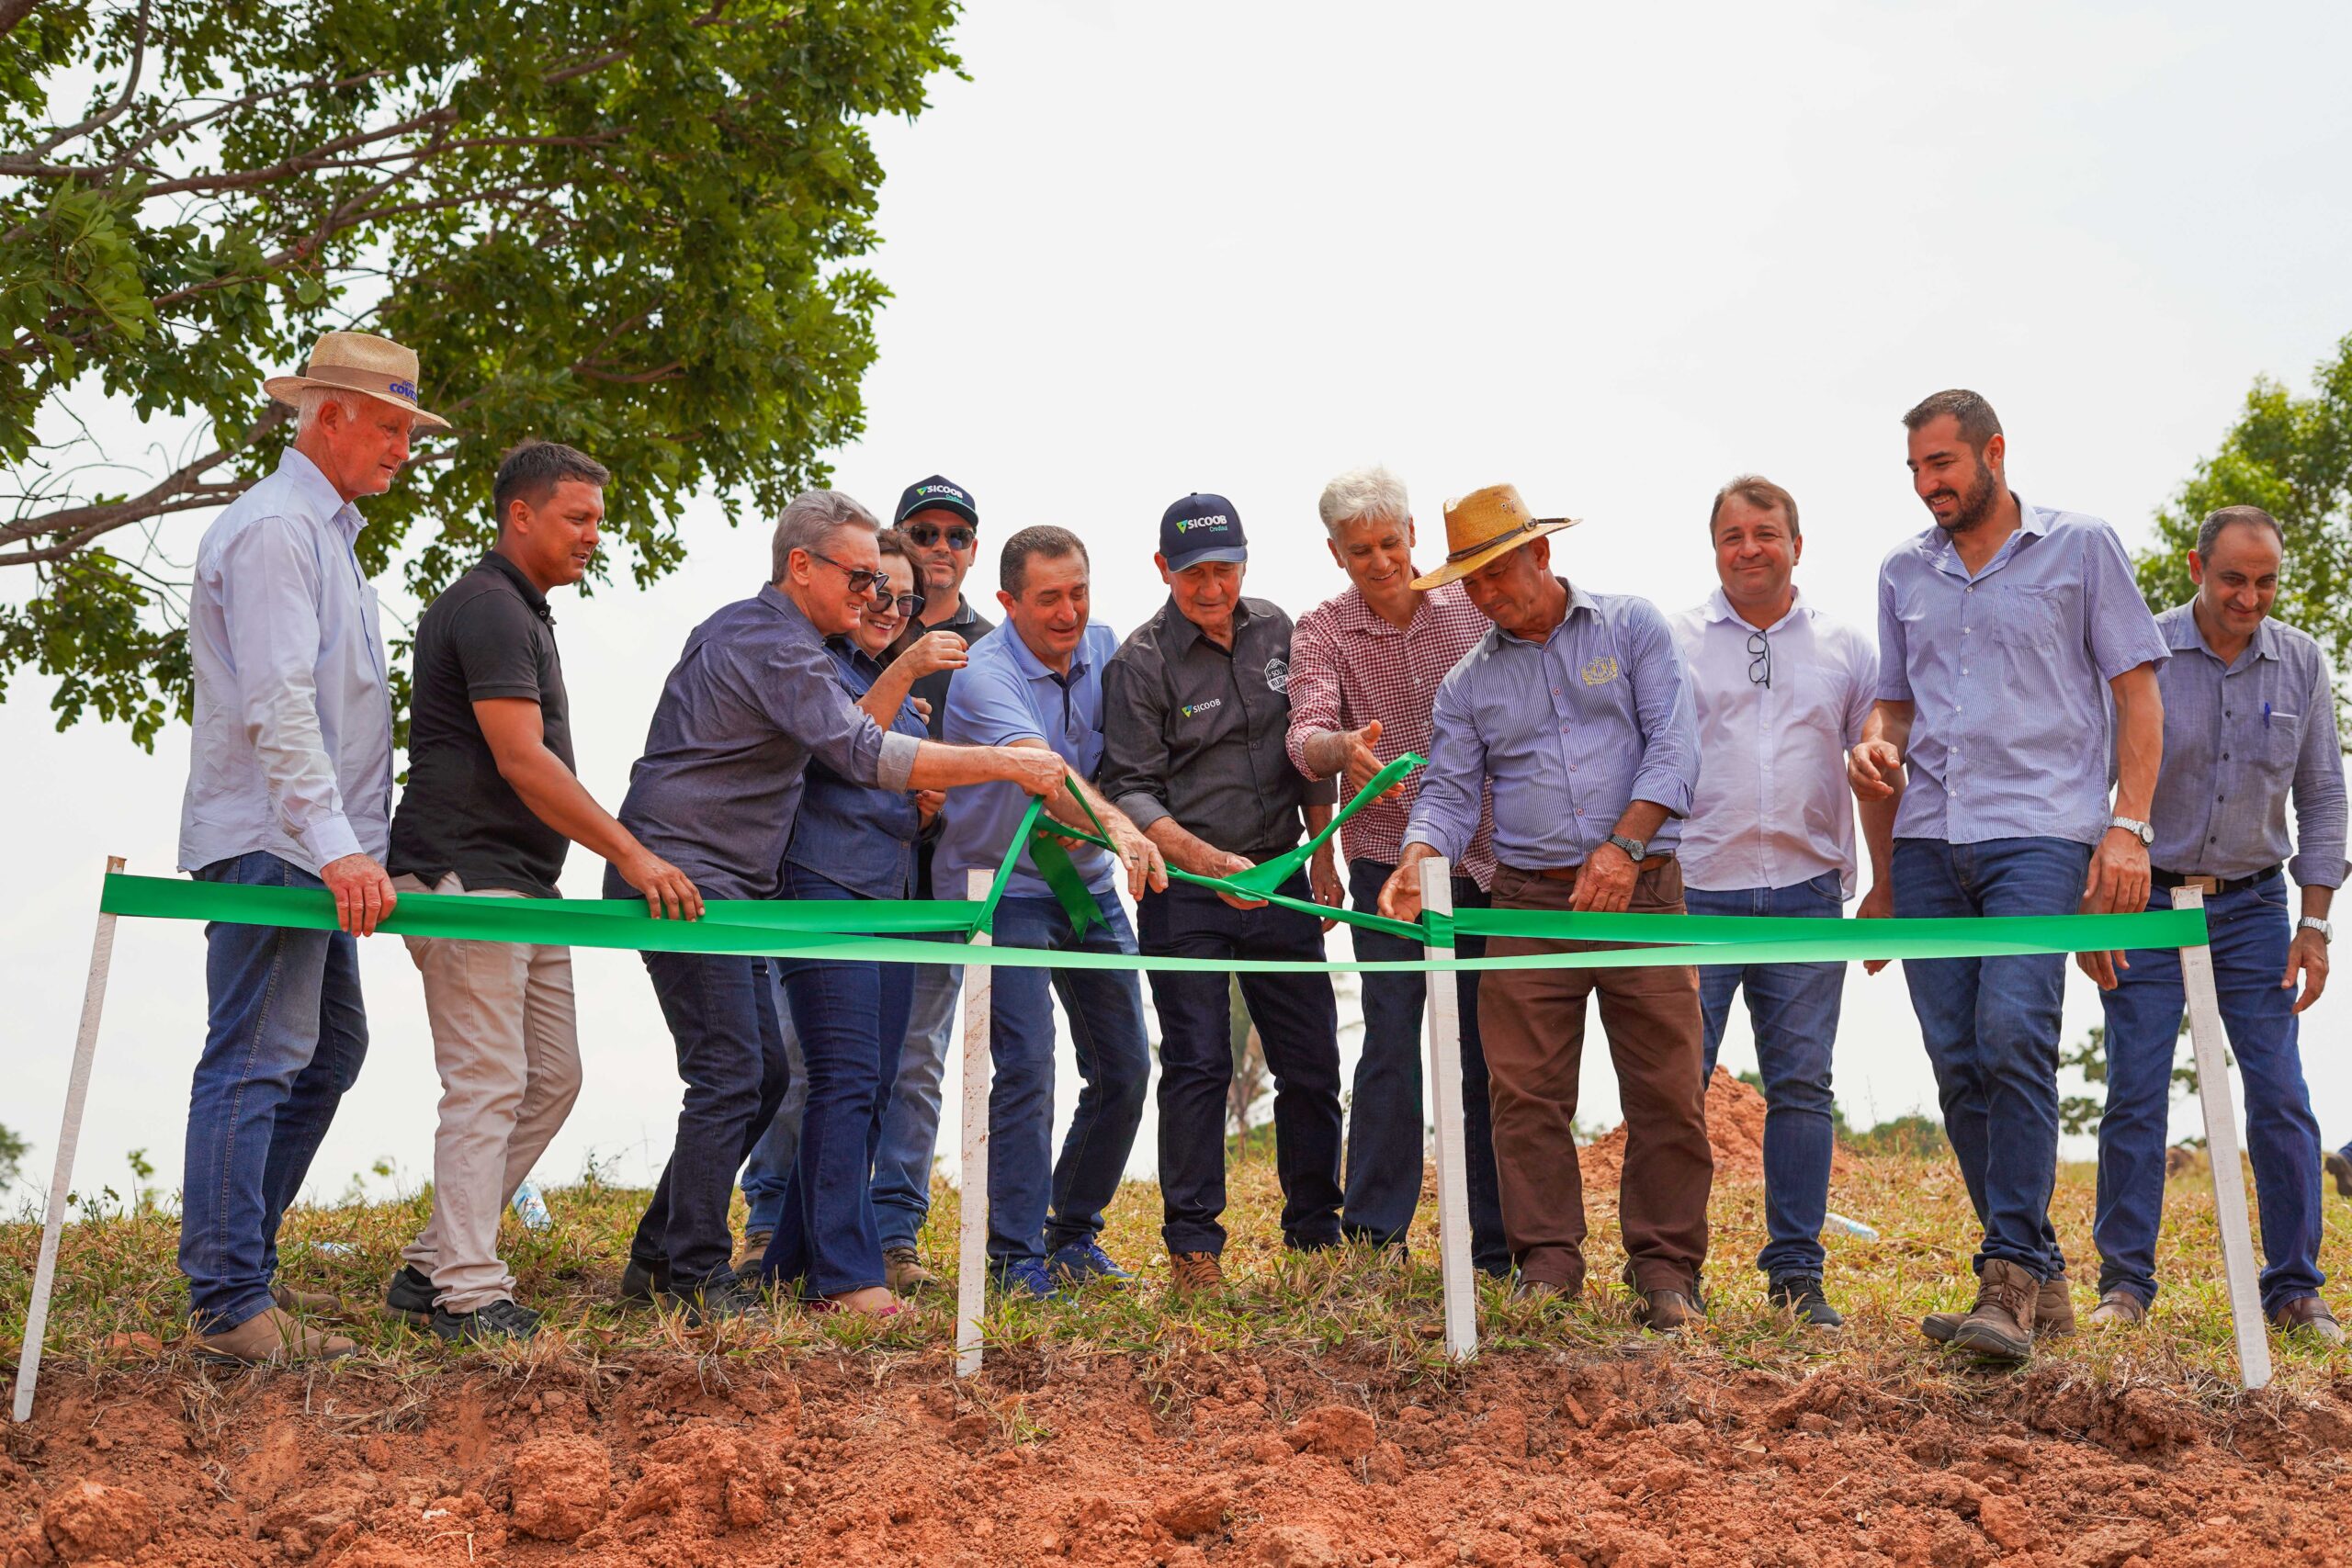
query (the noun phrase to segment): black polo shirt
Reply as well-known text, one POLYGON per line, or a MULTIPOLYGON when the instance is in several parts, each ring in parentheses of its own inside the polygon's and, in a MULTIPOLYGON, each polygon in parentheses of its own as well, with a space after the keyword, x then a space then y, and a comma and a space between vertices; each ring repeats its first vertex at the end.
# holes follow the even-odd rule
POLYGON ((523 697, 539 704, 545 744, 570 769, 574 768, 567 701, 548 605, 515 565, 494 552, 437 596, 420 619, 415 640, 408 784, 392 819, 389 869, 393 874, 413 874, 431 886, 453 870, 468 889, 494 888, 554 897, 570 840, 537 818, 503 778, 471 706, 478 700, 523 697))
MULTIPOLYGON (((927 723, 930 739, 943 740, 947 695, 955 671, 943 669, 920 678, 911 684, 910 694, 931 704, 927 723)), ((994 624, 974 611, 968 601, 959 592, 955 615, 941 625, 922 626, 922 633, 941 630, 951 631, 963 637, 967 646, 993 631, 994 624)), ((922 834, 917 844, 915 897, 931 897, 932 863, 940 818, 934 818, 932 829, 922 834)))
POLYGON ((1291 619, 1270 601, 1244 597, 1236 607, 1231 652, 1204 636, 1170 602, 1128 637, 1104 670, 1104 758, 1097 786, 1143 829, 1165 817, 1217 849, 1261 862, 1296 846, 1303 831, 1302 807, 1335 801, 1335 780, 1310 781, 1295 770, 1286 750, 1291 619))

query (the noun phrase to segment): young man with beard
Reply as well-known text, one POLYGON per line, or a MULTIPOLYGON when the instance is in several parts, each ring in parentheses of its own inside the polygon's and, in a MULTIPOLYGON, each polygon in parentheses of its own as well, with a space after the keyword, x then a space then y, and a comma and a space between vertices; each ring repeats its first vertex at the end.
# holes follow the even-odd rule
MULTIPOLYGON (((2001 918, 2143 909, 2149 894, 2150 817, 2163 743, 2163 704, 2156 671, 2170 657, 2114 530, 2095 517, 2023 503, 2006 482, 2006 438, 1991 405, 1972 390, 1933 394, 1904 415, 1913 483, 1934 525, 1890 552, 1880 571, 1880 688, 1862 741, 1849 751, 1849 778, 1863 802, 1887 802, 1902 784, 1893 864, 1895 916, 2001 918)), ((2063 1254, 2047 1215, 2057 1160, 2059 1028, 2064 962, 2058 953, 1905 961, 1905 976, 1937 1078, 1946 1130, 1984 1232, 1974 1261, 1981 1286, 1970 1312, 1930 1314, 1922 1332, 1990 1359, 2024 1361, 2035 1335, 2073 1331, 2063 1254)))

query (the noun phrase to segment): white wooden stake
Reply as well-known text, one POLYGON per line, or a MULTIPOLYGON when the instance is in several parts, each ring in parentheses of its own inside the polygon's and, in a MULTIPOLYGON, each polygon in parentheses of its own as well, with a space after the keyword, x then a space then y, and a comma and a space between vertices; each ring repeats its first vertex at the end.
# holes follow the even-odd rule
MULTIPOLYGON (((32 1292, 26 1319, 15 1387, 13 1420, 22 1424, 30 1418, 72 1173, 84 1116, 111 960, 117 916, 101 912, 97 919, 74 1055, 71 1068, 32 1292)), ((119 874, 126 864, 123 857, 108 857, 107 874, 119 874)))
MULTIPOLYGON (((2241 1165, 2237 1121, 2224 1050, 2224 1029, 2219 1008, 2210 946, 2202 945, 2180 949, 2186 1003, 2222 1250, 2222 1259, 2242 1383, 2248 1390, 2265 1387, 2272 1375, 2265 1321, 2261 1312, 2249 1217, 2241 1165)), ((2203 908, 2203 890, 2185 886, 2171 891, 2174 908, 2203 908)))
MULTIPOLYGON (((1439 1208, 1439 1229, 1445 1348, 1450 1359, 1464 1361, 1476 1354, 1478 1341, 1476 1287, 1471 1260, 1462 1085, 1458 976, 1451 971, 1430 971, 1425 976, 1429 1079, 1433 1097, 1439 1208)), ((1424 911, 1452 917, 1451 863, 1441 856, 1419 862, 1421 902, 1424 911)), ((1425 957, 1434 960, 1454 958, 1456 950, 1450 944, 1425 946, 1425 957)))
MULTIPOLYGON (((956 1375, 971 1377, 980 1370, 983 1358, 981 1319, 984 1313, 989 1226, 988 1181, 992 1065, 989 1031, 993 967, 975 964, 964 968, 958 1286, 956 1375)), ((992 874, 977 869, 969 873, 967 896, 977 904, 988 898, 992 874)), ((975 932, 972 945, 989 944, 988 931, 975 932)))

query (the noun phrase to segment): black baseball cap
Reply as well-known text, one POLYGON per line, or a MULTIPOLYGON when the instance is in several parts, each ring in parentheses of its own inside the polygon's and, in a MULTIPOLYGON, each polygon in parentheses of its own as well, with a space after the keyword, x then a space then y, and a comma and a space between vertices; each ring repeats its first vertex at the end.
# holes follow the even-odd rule
POLYGON ((979 522, 975 504, 967 491, 941 476, 935 474, 910 486, 903 492, 893 520, 894 524, 902 523, 911 514, 926 510, 938 509, 950 511, 963 517, 977 529, 979 522))
POLYGON ((1170 571, 1180 571, 1204 561, 1242 562, 1247 559, 1246 539, 1238 510, 1222 495, 1196 492, 1177 501, 1166 510, 1161 520, 1159 550, 1170 571))

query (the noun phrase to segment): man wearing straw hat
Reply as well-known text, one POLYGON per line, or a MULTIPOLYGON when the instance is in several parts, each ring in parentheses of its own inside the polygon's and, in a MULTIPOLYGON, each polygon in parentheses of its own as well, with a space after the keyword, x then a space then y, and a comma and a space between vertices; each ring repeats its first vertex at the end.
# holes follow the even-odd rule
MULTIPOLYGON (((1668 622, 1647 600, 1577 589, 1550 571, 1548 536, 1576 520, 1533 518, 1514 486, 1497 484, 1446 505, 1447 561, 1413 585, 1426 590, 1458 579, 1493 627, 1441 684, 1434 707, 1432 751, 1380 910, 1398 919, 1419 918, 1419 863, 1438 854, 1458 864, 1479 828, 1482 795, 1491 786, 1496 909, 1683 913, 1683 884, 1674 852, 1697 781, 1698 744, 1692 697, 1668 622)), ((1703 1118, 1701 1012, 1694 968, 1675 966, 1604 969, 1501 969, 1486 974, 1479 995, 1502 1219, 1525 1297, 1577 1296, 1584 1285, 1586 1225, 1573 1127, 1588 997, 1598 993, 1627 1124, 1619 1212, 1637 1320, 1655 1331, 1675 1333, 1705 1310, 1700 1290, 1713 1165, 1703 1118)), ((1518 956, 1603 945, 1494 937, 1489 955, 1518 956)))
POLYGON ((276 1281, 277 1228, 368 1050, 355 939, 371 933, 397 901, 386 870, 392 775, 391 716, 377 601, 353 547, 363 525, 356 500, 387 491, 408 457, 413 430, 448 427, 417 404, 418 358, 412 350, 372 333, 330 333, 319 339, 304 374, 267 379, 266 392, 297 410, 296 434, 275 471, 231 503, 205 532, 197 555, 187 621, 194 694, 190 775, 184 799, 178 865, 204 881, 328 889, 342 929, 325 932, 215 921, 207 928, 208 1032, 193 1079, 184 1179, 179 1265, 189 1281, 192 1345, 200 1357, 242 1364, 347 1356, 356 1346, 295 1314, 333 1306, 332 1298, 296 1292, 276 1281))

